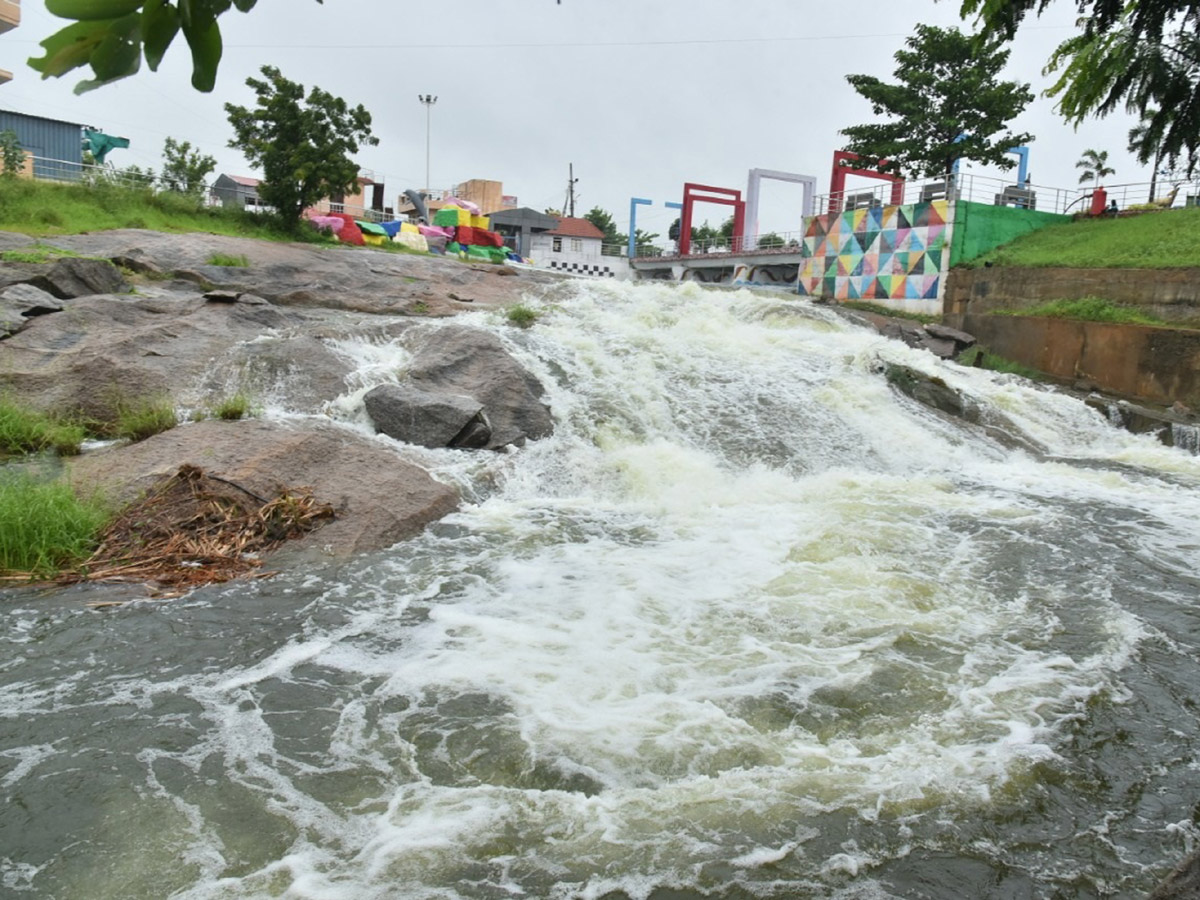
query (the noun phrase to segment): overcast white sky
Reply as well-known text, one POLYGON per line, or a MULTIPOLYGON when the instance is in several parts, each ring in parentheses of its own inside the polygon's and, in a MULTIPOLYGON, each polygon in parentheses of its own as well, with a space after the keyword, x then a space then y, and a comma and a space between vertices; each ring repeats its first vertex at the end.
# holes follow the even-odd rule
MULTIPOLYGON (((132 146, 108 156, 113 164, 159 167, 165 137, 190 141, 218 159, 217 173, 255 174, 238 152, 226 146, 231 134, 223 103, 253 104, 245 79, 267 62, 307 87, 315 84, 371 111, 379 145, 360 152, 360 165, 386 181, 389 204, 404 188, 421 188, 425 179, 426 112, 417 94, 438 95, 432 114, 432 188, 447 188, 474 177, 498 180, 523 204, 540 209, 563 206, 569 163, 575 164, 578 215, 597 205, 612 211, 622 231, 627 227, 630 196, 652 198, 656 206, 639 210, 639 226, 664 233, 676 214, 661 203, 679 199, 685 180, 744 190, 751 167, 813 174, 825 193, 839 129, 871 120, 870 107, 844 82, 847 72, 891 77, 895 53, 916 23, 957 24, 958 0, 860 0, 845 3, 762 0, 540 0, 425 2, 389 0, 263 0, 247 15, 233 10, 221 18, 226 48, 214 93, 198 94, 190 86, 190 56, 180 35, 157 74, 146 69, 125 81, 76 97, 72 89, 85 70, 44 82, 23 60, 42 53, 38 43, 66 22, 48 15, 41 0, 22 0, 22 26, 0 37, 0 66, 14 71, 14 81, 0 88, 0 108, 90 124, 131 139, 132 146)), ((1110 182, 1147 182, 1150 174, 1124 150, 1131 117, 1120 113, 1073 130, 1053 113, 1053 102, 1039 96, 1013 127, 1036 134, 1029 166, 1035 183, 1069 187, 1077 185, 1076 160, 1085 148, 1107 149, 1117 172, 1110 182)), ((1060 0, 1042 18, 1026 24, 1014 45, 1007 76, 1045 89, 1042 67, 1054 45, 1073 33, 1074 3, 1060 0)), ((761 231, 798 228, 800 187, 769 181, 764 188, 761 231)), ((696 220, 719 224, 725 207, 702 206, 696 220)), ((969 163, 965 171, 1004 175, 969 163)))

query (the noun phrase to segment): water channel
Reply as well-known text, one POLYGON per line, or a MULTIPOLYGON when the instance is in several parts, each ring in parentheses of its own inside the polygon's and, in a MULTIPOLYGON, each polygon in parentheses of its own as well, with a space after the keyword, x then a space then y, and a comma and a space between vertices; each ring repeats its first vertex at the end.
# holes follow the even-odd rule
MULTIPOLYGON (((181 600, 90 610, 86 591, 7 591, 0 628, 0 896, 57 898, 309 898, 313 900, 561 898, 668 900, 691 898, 1090 898, 1143 896, 1200 837, 1195 787, 1200 760, 1199 459, 1116 429, 1076 399, 1013 377, 943 363, 796 299, 651 284, 581 283, 543 307, 539 323, 523 331, 484 311, 465 320, 498 332, 547 387, 557 432, 510 454, 394 447, 462 492, 462 509, 410 541, 353 562, 199 590, 181 600), (892 390, 879 370, 889 360, 936 375, 969 395, 1022 441, 940 416, 892 390)), ((361 388, 393 376, 405 361, 399 345, 362 339, 337 345, 361 366, 361 388)), ((347 428, 366 428, 353 395, 331 409, 347 428)))

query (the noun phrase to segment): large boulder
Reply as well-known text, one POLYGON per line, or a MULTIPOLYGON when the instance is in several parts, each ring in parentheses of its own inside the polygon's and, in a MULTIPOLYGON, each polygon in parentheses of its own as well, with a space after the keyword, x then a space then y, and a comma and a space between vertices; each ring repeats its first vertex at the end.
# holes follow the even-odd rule
POLYGON ((521 446, 527 440, 548 436, 554 430, 550 408, 542 401, 545 391, 538 379, 511 356, 499 338, 488 332, 468 327, 450 326, 426 335, 422 344, 416 349, 408 368, 408 380, 414 386, 431 393, 441 394, 454 393, 468 396, 479 402, 492 431, 487 447, 496 450, 510 445, 521 446))
POLYGON ((29 318, 60 311, 64 308, 62 301, 45 291, 29 283, 15 283, 0 290, 0 339, 23 328, 29 318))
POLYGON ((493 432, 480 403, 471 397, 458 394, 430 392, 411 385, 384 384, 376 387, 365 395, 364 404, 377 430, 395 439, 431 448, 452 447, 472 449, 486 447, 493 432))
POLYGON ((288 332, 305 325, 305 315, 279 309, 247 294, 233 303, 208 302, 197 293, 163 292, 157 294, 103 295, 67 301, 69 311, 30 319, 20 331, 3 341, 5 364, 0 370, 0 391, 8 390, 35 406, 52 411, 77 412, 99 421, 111 420, 118 401, 168 395, 180 406, 194 406, 242 390, 296 410, 311 413, 346 390, 344 376, 352 366, 329 351, 319 340, 299 338, 288 332))
POLYGON ((207 474, 226 479, 266 499, 283 489, 311 488, 316 501, 332 504, 338 518, 280 552, 298 553, 302 548, 311 555, 340 559, 390 546, 457 508, 458 494, 381 444, 352 431, 331 425, 289 425, 253 420, 229 422, 209 421, 181 426, 133 445, 119 446, 83 455, 70 462, 70 477, 80 490, 99 489, 118 502, 129 502, 186 463, 197 466, 207 474))
POLYGON ((0 265, 0 287, 22 283, 34 285, 60 299, 69 299, 100 294, 121 293, 129 290, 129 286, 119 270, 106 260, 98 259, 69 257, 56 260, 52 263, 7 263, 0 265))

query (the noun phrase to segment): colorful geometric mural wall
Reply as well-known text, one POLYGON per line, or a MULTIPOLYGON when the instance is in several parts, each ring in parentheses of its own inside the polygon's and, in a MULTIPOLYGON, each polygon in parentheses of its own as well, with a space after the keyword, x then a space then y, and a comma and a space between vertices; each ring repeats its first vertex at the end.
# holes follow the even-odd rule
POLYGON ((798 293, 807 296, 821 296, 843 300, 938 300, 943 266, 949 263, 950 231, 947 200, 920 203, 857 209, 812 217, 807 226, 798 281, 798 293))

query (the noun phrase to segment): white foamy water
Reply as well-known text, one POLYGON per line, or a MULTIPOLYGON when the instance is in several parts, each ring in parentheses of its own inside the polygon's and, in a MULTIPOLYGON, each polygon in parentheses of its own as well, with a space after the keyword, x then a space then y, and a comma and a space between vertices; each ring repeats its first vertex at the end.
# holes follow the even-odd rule
MULTIPOLYGON (((106 633, 178 617, 197 643, 164 648, 160 669, 102 661, 100 678, 76 665, 7 667, 3 705, 33 724, 6 754, 13 766, 0 782, 20 790, 70 778, 54 753, 84 755, 99 743, 62 736, 65 709, 132 721, 116 750, 133 794, 106 790, 102 801, 136 820, 129 841, 106 852, 103 877, 50 848, 5 865, 8 883, 53 885, 61 896, 384 898, 607 897, 700 896, 905 896, 906 868, 932 851, 1013 866, 1002 823, 1070 775, 1093 713, 1132 704, 1128 671, 1146 643, 1173 639, 1141 613, 1142 598, 1185 606, 1200 553, 1193 533, 1200 507, 1197 459, 1116 430, 1076 400, 1006 377, 941 363, 796 300, 668 286, 585 284, 545 305, 538 325, 523 332, 484 312, 466 320, 497 332, 547 387, 556 433, 509 455, 396 448, 461 489, 469 502, 424 535, 340 572, 215 590, 186 604, 110 616, 106 633), (890 360, 937 375, 969 396, 1037 453, 932 412, 893 392, 879 370, 890 360)), ((395 375, 407 357, 400 340, 338 344, 337 352, 362 362, 354 396, 395 375)), ((1039 896, 1075 876, 1075 856, 1028 864, 1039 896)), ((38 627, 23 609, 11 645, 29 654, 30 629, 96 627, 73 619, 38 627)), ((351 397, 330 407, 350 428, 364 425, 351 397)), ((1126 872, 1114 863, 1104 884, 1121 884, 1126 872)))

